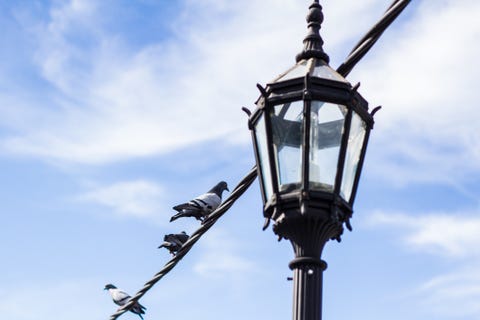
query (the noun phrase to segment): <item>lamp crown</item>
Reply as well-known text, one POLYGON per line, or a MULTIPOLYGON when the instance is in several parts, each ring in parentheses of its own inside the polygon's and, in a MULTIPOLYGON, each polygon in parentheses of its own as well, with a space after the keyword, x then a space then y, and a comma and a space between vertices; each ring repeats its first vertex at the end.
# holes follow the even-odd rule
POLYGON ((329 60, 329 56, 323 51, 323 40, 321 37, 319 32, 324 18, 321 5, 320 5, 318 0, 314 0, 309 8, 309 12, 306 18, 308 28, 308 32, 306 36, 303 41, 304 47, 302 51, 296 57, 296 61, 298 62, 304 59, 315 58, 323 60, 328 64, 329 60))

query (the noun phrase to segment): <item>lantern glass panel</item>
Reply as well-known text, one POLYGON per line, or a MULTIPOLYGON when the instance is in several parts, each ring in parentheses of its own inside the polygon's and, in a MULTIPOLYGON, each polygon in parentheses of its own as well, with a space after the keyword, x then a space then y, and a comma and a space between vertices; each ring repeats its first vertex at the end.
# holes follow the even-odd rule
POLYGON ((307 74, 309 70, 308 69, 307 60, 301 60, 293 67, 274 81, 283 81, 296 78, 303 77, 307 74))
POLYGON ((342 196, 346 201, 350 201, 350 199, 359 161, 360 159, 362 149, 364 142, 366 131, 366 124, 357 113, 353 112, 351 126, 349 135, 347 148, 345 161, 343 171, 342 182, 340 191, 342 196))
POLYGON ((338 160, 344 125, 345 117, 348 109, 344 106, 320 101, 311 101, 311 108, 310 140, 309 169, 309 179, 310 189, 322 191, 333 192, 338 163, 338 160))
POLYGON ((303 131, 303 101, 296 101, 289 103, 275 106, 272 111, 271 115, 272 129, 272 137, 274 152, 276 159, 276 166, 278 178, 278 190, 282 193, 290 192, 299 189, 301 184, 302 162, 302 157, 303 147, 302 143, 303 131))
POLYGON ((268 149, 266 129, 264 116, 263 113, 258 120, 255 127, 255 136, 256 140, 257 152, 260 164, 260 169, 262 173, 262 182, 264 190, 265 199, 269 199, 273 193, 271 170, 269 163, 268 149))
POLYGON ((316 64, 311 73, 312 76, 320 78, 332 80, 347 83, 348 81, 338 73, 322 60, 317 60, 316 64))

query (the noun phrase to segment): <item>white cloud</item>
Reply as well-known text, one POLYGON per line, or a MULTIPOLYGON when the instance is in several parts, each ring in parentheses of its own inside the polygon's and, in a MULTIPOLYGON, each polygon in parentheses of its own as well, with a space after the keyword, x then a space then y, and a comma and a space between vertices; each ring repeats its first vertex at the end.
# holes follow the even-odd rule
MULTIPOLYGON (((102 17, 109 12, 98 2, 68 2, 50 9, 49 20, 42 24, 31 22, 35 27, 38 44, 33 53, 43 78, 52 86, 53 93, 46 100, 26 103, 38 116, 14 128, 17 133, 4 138, 1 145, 5 151, 39 157, 50 160, 95 164, 141 156, 171 152, 180 147, 221 137, 232 143, 249 143, 245 117, 239 108, 244 105, 251 107, 258 94, 255 87, 256 82, 265 83, 293 64, 293 57, 302 48, 301 41, 306 33, 306 25, 303 19, 307 11, 307 5, 292 0, 284 1, 280 7, 278 1, 217 2, 185 2, 172 28, 176 39, 133 48, 125 35, 112 33, 102 26, 102 17), (86 45, 80 39, 89 39, 86 45), (296 28, 284 28, 290 24, 296 28)), ((371 9, 382 0, 372 1, 362 6, 353 6, 349 11, 334 9, 342 5, 335 3, 329 4, 329 11, 343 13, 342 20, 354 16, 373 17, 371 9)), ((357 28, 349 35, 344 28, 325 28, 340 44, 358 33, 357 28)), ((21 97, 15 97, 16 104, 25 105, 21 97)), ((367 18, 362 18, 358 25, 368 25, 367 18)), ((30 113, 28 108, 21 113, 26 116, 30 113)))
POLYGON ((402 184, 413 182, 438 182, 453 185, 472 178, 472 174, 478 174, 480 167, 480 141, 478 133, 478 118, 480 114, 475 102, 476 98, 473 86, 480 72, 480 64, 474 62, 480 54, 478 13, 480 9, 480 2, 470 0, 456 1, 424 1, 414 5, 411 19, 399 28, 387 31, 384 39, 380 40, 385 45, 366 59, 352 75, 356 77, 361 74, 362 91, 373 104, 382 104, 385 108, 377 114, 377 124, 371 140, 377 145, 376 154, 372 154, 375 165, 372 169, 387 180, 402 184))
MULTIPOLYGON (((258 95, 254 83, 265 83, 293 64, 293 57, 302 47, 301 42, 306 32, 304 17, 307 11, 305 3, 291 0, 282 2, 271 1, 186 1, 180 6, 181 10, 170 26, 173 36, 162 42, 134 46, 126 35, 104 28, 101 17, 107 13, 99 2, 68 2, 51 9, 48 21, 41 24, 32 22, 39 45, 32 50, 41 75, 51 86, 51 91, 41 99, 34 101, 19 94, 12 96, 0 91, 0 108, 4 109, 3 125, 11 130, 0 141, 0 148, 5 152, 38 157, 56 162, 96 164, 156 154, 172 153, 179 148, 220 138, 233 144, 250 144, 244 115, 240 110, 241 106, 253 107, 253 102, 258 95), (77 38, 90 38, 87 46, 77 38)), ((381 104, 385 107, 377 116, 377 125, 373 133, 367 163, 376 163, 370 170, 392 183, 403 184, 421 182, 445 183, 459 188, 479 170, 480 158, 475 91, 471 89, 479 72, 480 64, 473 63, 480 53, 477 39, 480 29, 475 13, 480 10, 477 0, 450 1, 412 3, 403 17, 392 26, 351 75, 352 83, 358 78, 362 83, 361 91, 372 105, 381 104)), ((328 53, 337 61, 380 16, 391 1, 371 0, 352 4, 347 1, 324 2, 325 20, 322 31, 328 53)))
POLYGON ((411 249, 418 251, 425 251, 434 254, 438 254, 445 257, 459 258, 466 257, 479 257, 480 252, 476 249, 480 246, 480 219, 478 213, 466 214, 467 213, 451 214, 438 213, 425 215, 409 215, 401 213, 387 212, 381 212, 380 211, 371 215, 367 220, 367 224, 371 226, 388 226, 388 228, 396 228, 406 231, 402 239, 404 244, 411 249))
POLYGON ((36 56, 44 77, 59 87, 62 91, 70 93, 75 90, 74 85, 82 82, 85 78, 82 76, 81 67, 75 65, 82 61, 82 52, 78 45, 67 40, 69 39, 77 28, 86 28, 88 33, 92 32, 94 28, 89 28, 89 20, 93 18, 95 9, 92 2, 86 1, 80 1, 74 0, 69 3, 64 4, 59 7, 53 8, 50 12, 51 19, 48 24, 44 26, 44 37, 42 37, 39 50, 36 56))
POLYGON ((477 264, 477 266, 470 268, 461 269, 451 273, 435 277, 420 286, 416 293, 420 297, 419 301, 429 312, 438 315, 447 316, 456 318, 461 317, 478 315, 480 311, 480 305, 478 302, 480 298, 480 271, 477 264))
POLYGON ((399 234, 395 231, 400 230, 399 236, 404 247, 415 252, 425 252, 454 263, 453 270, 430 276, 430 279, 416 284, 416 288, 409 292, 409 296, 414 298, 422 312, 431 315, 436 315, 448 318, 456 318, 477 315, 480 311, 479 301, 480 297, 480 255, 478 249, 480 245, 480 220, 478 212, 450 214, 438 213, 423 215, 412 215, 390 212, 376 212, 367 219, 367 225, 371 227, 385 227, 392 231, 391 234, 399 234))
POLYGON ((145 217, 157 216, 162 203, 164 192, 162 187, 155 183, 143 180, 136 180, 134 181, 120 182, 107 186, 98 187, 78 197, 77 200, 99 204, 110 208, 116 213, 122 216, 145 217))

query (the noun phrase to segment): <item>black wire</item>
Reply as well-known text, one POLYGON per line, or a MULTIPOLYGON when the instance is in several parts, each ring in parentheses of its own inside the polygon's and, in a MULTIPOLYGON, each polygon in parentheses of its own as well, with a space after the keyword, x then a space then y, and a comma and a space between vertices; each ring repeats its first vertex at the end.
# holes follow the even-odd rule
POLYGON ((383 33, 400 14, 412 0, 394 0, 382 17, 354 47, 345 61, 337 68, 337 72, 346 77, 352 70, 355 66, 366 54, 377 41, 383 33))
MULTIPOLYGON (((235 188, 227 199, 202 223, 201 227, 192 234, 189 239, 169 262, 145 284, 129 302, 120 308, 115 313, 110 316, 110 320, 115 320, 121 315, 127 311, 141 298, 162 278, 175 267, 180 260, 186 255, 203 234, 207 232, 216 222, 240 197, 249 187, 253 182, 257 176, 257 169, 255 165, 235 188)), ((390 6, 381 18, 354 47, 345 61, 336 69, 340 74, 345 77, 350 73, 355 66, 366 54, 390 25, 400 14, 410 2, 412 0, 395 0, 390 6)))
POLYGON ((239 183, 231 193, 229 197, 213 212, 208 217, 202 224, 190 237, 187 242, 185 242, 181 248, 173 258, 165 264, 165 266, 148 281, 129 301, 129 302, 120 308, 113 314, 110 316, 110 320, 114 320, 127 311, 147 292, 162 278, 175 267, 178 262, 186 255, 203 234, 207 232, 216 222, 240 197, 250 186, 257 176, 257 170, 255 165, 250 171, 239 183))

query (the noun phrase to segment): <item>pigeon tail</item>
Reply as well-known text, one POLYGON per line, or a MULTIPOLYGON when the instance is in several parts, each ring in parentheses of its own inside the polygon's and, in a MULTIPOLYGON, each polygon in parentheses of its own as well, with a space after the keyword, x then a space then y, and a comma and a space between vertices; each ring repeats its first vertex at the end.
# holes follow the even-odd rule
POLYGON ((130 310, 131 312, 136 314, 139 315, 142 320, 143 320, 142 314, 145 314, 145 311, 143 310, 147 309, 139 303, 137 302, 130 310))
POLYGON ((187 217, 184 212, 180 212, 171 217, 170 222, 172 222, 179 218, 183 217, 187 217))
POLYGON ((184 217, 186 216, 181 212, 175 215, 170 218, 170 222, 172 222, 179 218, 184 217))
POLYGON ((190 210, 188 211, 182 211, 171 217, 170 222, 172 222, 177 219, 179 218, 186 217, 194 217, 198 220, 202 220, 200 219, 204 216, 203 215, 200 210, 190 210))
POLYGON ((181 212, 188 209, 189 210, 201 210, 201 206, 196 203, 183 203, 178 205, 177 205, 173 207, 173 209, 179 212, 181 212))
POLYGON ((179 250, 181 248, 177 245, 171 244, 172 243, 167 243, 166 245, 164 244, 158 247, 159 249, 161 248, 165 248, 173 255, 175 255, 175 252, 179 250))
POLYGON ((162 248, 167 248, 169 245, 169 243, 165 242, 163 243, 158 247, 159 249, 162 248))

